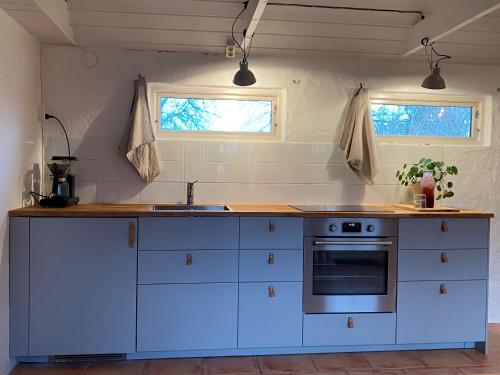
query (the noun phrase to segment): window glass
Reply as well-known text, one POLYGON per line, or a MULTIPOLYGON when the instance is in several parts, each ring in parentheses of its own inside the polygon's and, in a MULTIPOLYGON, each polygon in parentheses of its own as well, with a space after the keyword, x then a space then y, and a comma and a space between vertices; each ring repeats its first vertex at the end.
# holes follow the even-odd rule
POLYGON ((373 103, 371 105, 371 115, 377 136, 403 136, 436 137, 469 138, 473 137, 473 119, 474 107, 471 105, 420 105, 373 103))
POLYGON ((269 134, 273 133, 273 100, 231 99, 183 98, 177 97, 161 96, 159 102, 160 130, 179 132, 211 132, 244 133, 269 134))

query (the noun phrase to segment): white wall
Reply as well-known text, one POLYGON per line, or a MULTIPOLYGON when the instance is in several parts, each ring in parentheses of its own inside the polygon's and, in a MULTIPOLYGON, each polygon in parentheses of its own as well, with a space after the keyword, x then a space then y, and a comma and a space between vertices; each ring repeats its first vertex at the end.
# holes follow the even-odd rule
POLYGON ((7 374, 14 363, 9 359, 8 323, 9 319, 8 278, 8 220, 7 213, 9 209, 17 208, 30 201, 26 193, 39 185, 40 177, 41 147, 41 129, 37 117, 37 112, 41 99, 40 74, 40 44, 2 10, 0 10, 0 151, 2 162, 0 166, 0 324, 0 374, 7 374))
MULTIPOLYGON (((500 144, 500 132, 493 126, 492 147, 422 146, 381 145, 382 169, 374 186, 364 187, 348 169, 334 144, 341 125, 342 115, 349 97, 362 80, 371 90, 401 92, 427 92, 419 86, 428 69, 425 64, 400 61, 365 60, 287 56, 281 57, 251 57, 250 65, 258 80, 257 86, 287 88, 286 142, 278 144, 246 142, 161 141, 160 148, 164 171, 156 181, 146 186, 115 150, 126 126, 133 94, 133 79, 141 72, 151 82, 230 86, 238 60, 227 60, 219 56, 128 51, 97 49, 98 63, 93 67, 86 67, 83 62, 83 51, 74 47, 44 46, 42 52, 43 101, 51 112, 61 117, 69 129, 77 155, 81 158, 78 191, 85 202, 176 202, 184 199, 185 181, 198 179, 202 182, 196 186, 196 198, 198 202, 359 203, 399 202, 407 197, 407 191, 396 184, 395 170, 405 162, 413 162, 424 156, 455 163, 463 171, 457 180, 456 197, 452 203, 458 206, 495 211, 500 205, 494 198, 500 159, 496 152, 500 144)), ((456 94, 493 95, 494 113, 499 116, 500 100, 496 90, 500 85, 500 68, 456 65, 445 65, 443 72, 449 87, 445 92, 456 94)), ((500 248, 499 225, 493 224, 492 274, 491 294, 500 297, 500 248)), ((46 139, 46 157, 64 152, 64 142, 59 132, 53 130, 46 139)), ((491 298, 490 320, 500 322, 500 298, 491 298)))

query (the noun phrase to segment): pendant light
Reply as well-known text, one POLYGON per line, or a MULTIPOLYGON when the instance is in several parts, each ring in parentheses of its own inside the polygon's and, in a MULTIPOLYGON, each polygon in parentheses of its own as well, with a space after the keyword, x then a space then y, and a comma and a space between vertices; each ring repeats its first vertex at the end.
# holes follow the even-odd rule
POLYGON ((243 2, 243 8, 233 23, 231 33, 232 31, 232 37, 236 45, 240 48, 243 53, 243 58, 239 65, 239 70, 235 74, 233 79, 233 83, 238 86, 250 86, 256 83, 256 79, 252 71, 248 67, 248 56, 251 48, 252 36, 250 39, 250 44, 247 51, 246 44, 246 28, 243 32, 243 46, 241 46, 236 39, 234 33, 234 27, 236 23, 241 16, 247 8, 248 4, 248 0, 243 2))
POLYGON ((425 49, 427 59, 430 69, 430 75, 424 79, 421 87, 428 89, 445 89, 446 87, 445 81, 441 75, 441 69, 439 66, 440 61, 447 59, 451 59, 451 57, 447 55, 443 55, 436 52, 434 48, 434 43, 429 42, 429 38, 424 38, 421 42, 425 49), (439 57, 435 63, 434 62, 433 55, 439 57), (430 54, 428 50, 428 49, 430 49, 430 54))

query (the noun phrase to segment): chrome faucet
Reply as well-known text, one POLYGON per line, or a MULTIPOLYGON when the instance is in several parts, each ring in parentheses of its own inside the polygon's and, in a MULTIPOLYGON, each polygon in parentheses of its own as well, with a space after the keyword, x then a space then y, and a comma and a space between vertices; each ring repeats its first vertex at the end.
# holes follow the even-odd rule
POLYGON ((187 205, 193 205, 194 201, 194 184, 198 182, 198 180, 197 180, 193 182, 187 182, 187 205))

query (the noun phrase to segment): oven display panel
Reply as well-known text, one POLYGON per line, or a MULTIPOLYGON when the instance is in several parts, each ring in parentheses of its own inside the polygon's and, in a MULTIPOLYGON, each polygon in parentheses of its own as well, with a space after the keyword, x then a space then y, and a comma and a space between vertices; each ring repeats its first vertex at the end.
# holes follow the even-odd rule
POLYGON ((362 224, 358 222, 346 222, 342 223, 342 232, 345 233, 361 233, 362 231, 362 224))

